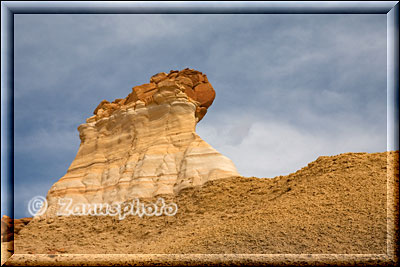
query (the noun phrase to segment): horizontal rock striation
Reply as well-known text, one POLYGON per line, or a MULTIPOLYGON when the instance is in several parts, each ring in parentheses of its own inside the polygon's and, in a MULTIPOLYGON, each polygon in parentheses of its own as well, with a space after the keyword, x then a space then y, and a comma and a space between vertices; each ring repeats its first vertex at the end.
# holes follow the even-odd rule
POLYGON ((215 97, 215 92, 205 75, 195 70, 186 69, 181 71, 172 71, 168 74, 160 73, 151 77, 150 83, 134 87, 131 93, 124 99, 117 99, 111 103, 104 99, 95 110, 94 115, 78 128, 80 134, 81 144, 75 159, 64 176, 52 186, 48 193, 49 210, 56 210, 58 198, 72 198, 75 203, 107 203, 127 201, 137 197, 146 198, 162 194, 176 194, 183 188, 201 185, 207 181, 239 175, 233 163, 200 138, 195 131, 196 125, 204 116, 215 97))

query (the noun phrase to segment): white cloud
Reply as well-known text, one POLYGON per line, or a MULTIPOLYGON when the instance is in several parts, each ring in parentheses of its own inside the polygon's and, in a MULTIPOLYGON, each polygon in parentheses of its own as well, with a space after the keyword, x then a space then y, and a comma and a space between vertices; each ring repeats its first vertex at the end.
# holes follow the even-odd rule
POLYGON ((331 132, 308 129, 293 125, 283 121, 265 120, 259 119, 250 119, 243 116, 241 118, 235 117, 236 125, 231 125, 228 120, 214 124, 203 125, 198 127, 198 132, 201 137, 219 151, 228 157, 233 160, 238 169, 239 173, 244 176, 269 177, 271 178, 280 175, 285 175, 296 171, 322 155, 333 155, 348 152, 380 152, 385 151, 386 139, 386 129, 381 129, 382 131, 375 129, 370 129, 361 125, 351 125, 344 122, 336 121, 334 127, 328 126, 331 132), (229 137, 233 136, 237 133, 238 125, 243 124, 246 130, 251 120, 251 125, 246 135, 242 135, 240 142, 232 142, 229 137))

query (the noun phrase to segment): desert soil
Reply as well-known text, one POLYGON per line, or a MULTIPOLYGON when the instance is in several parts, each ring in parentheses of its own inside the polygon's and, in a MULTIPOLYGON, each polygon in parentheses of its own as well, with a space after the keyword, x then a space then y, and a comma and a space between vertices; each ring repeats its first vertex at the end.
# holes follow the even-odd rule
POLYGON ((178 206, 178 213, 174 216, 147 217, 129 216, 122 220, 108 216, 72 216, 46 220, 33 220, 15 236, 15 253, 43 254, 68 253, 81 253, 92 254, 121 253, 146 254, 150 253, 199 254, 227 253, 264 254, 278 253, 305 254, 313 253, 324 254, 386 254, 387 230, 387 175, 396 176, 398 182, 398 152, 385 152, 383 153, 349 153, 332 156, 321 157, 295 173, 270 179, 263 179, 252 177, 235 177, 211 181, 202 187, 186 189, 174 197, 166 197, 166 201, 174 201, 178 206))

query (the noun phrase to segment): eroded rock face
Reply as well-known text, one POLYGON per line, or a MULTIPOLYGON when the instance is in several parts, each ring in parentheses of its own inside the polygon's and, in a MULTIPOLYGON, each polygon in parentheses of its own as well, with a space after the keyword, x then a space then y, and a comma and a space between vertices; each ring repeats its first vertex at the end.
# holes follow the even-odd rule
MULTIPOLYGON (((197 123, 203 118, 207 111, 207 109, 212 103, 215 98, 215 91, 208 81, 207 76, 198 71, 190 69, 185 69, 181 71, 172 71, 168 74, 163 72, 152 76, 149 83, 133 87, 131 93, 124 99, 116 99, 111 103, 106 100, 103 100, 94 111, 95 116, 93 116, 86 121, 88 122, 92 122, 111 115, 115 111, 122 108, 128 108, 136 105, 136 102, 140 100, 147 105, 153 102, 158 104, 164 100, 162 100, 160 90, 165 90, 165 88, 174 88, 184 93, 189 97, 191 101, 196 103, 196 110, 195 114, 197 123)), ((175 93, 172 89, 170 93, 175 93)))
POLYGON ((81 144, 75 159, 64 176, 52 186, 48 193, 49 210, 55 209, 58 198, 71 198, 78 203, 104 203, 121 202, 138 197, 145 198, 163 194, 174 194, 187 187, 202 185, 207 181, 239 175, 233 163, 200 138, 195 131, 196 125, 204 116, 215 97, 215 92, 205 75, 195 70, 186 69, 181 71, 172 71, 168 74, 160 73, 151 77, 150 83, 134 87, 131 93, 124 99, 117 99, 110 103, 104 99, 95 110, 94 115, 78 128, 80 134, 81 144))

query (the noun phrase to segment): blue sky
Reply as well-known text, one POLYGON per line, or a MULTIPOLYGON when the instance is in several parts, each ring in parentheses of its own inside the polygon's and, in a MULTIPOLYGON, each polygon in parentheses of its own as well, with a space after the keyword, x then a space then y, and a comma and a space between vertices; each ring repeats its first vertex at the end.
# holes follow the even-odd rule
POLYGON ((205 117, 196 128, 202 138, 233 161, 243 176, 272 177, 294 172, 322 155, 332 155, 347 152, 381 152, 386 150, 386 15, 286 15, 270 14, 248 15, 68 15, 19 14, 15 17, 15 179, 15 218, 29 216, 26 208, 29 200, 36 195, 45 196, 53 183, 64 175, 75 156, 79 146, 78 126, 91 116, 94 109, 104 99, 111 100, 128 96, 133 86, 146 83, 153 74, 174 69, 193 68, 206 74, 216 91, 216 99, 205 117))

